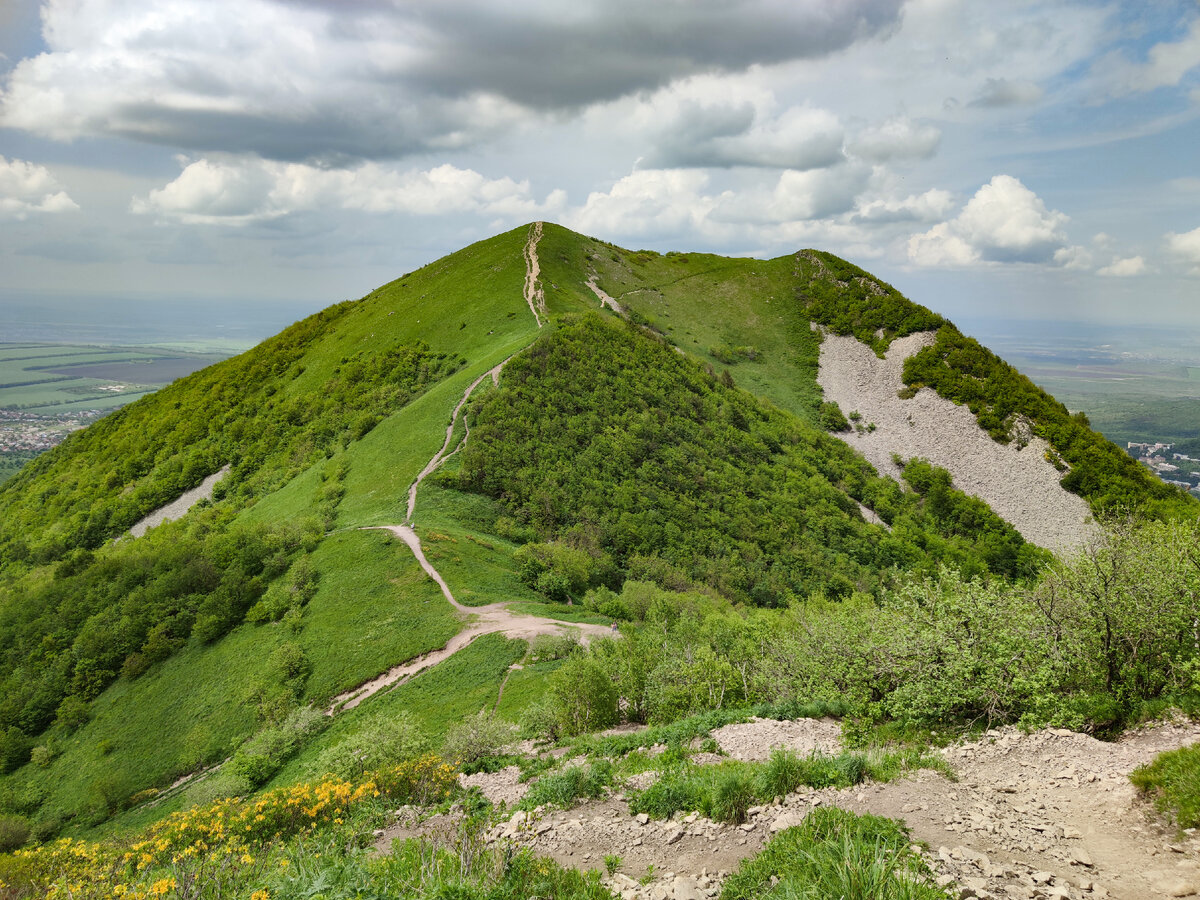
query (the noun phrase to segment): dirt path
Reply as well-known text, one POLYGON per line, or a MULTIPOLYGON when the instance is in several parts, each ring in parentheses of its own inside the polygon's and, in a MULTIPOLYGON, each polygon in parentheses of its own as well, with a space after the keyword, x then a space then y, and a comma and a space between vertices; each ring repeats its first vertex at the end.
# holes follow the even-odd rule
POLYGON ((623 317, 626 315, 625 311, 616 300, 605 292, 597 283, 597 273, 591 272, 587 281, 586 285, 596 296, 603 307, 608 307, 614 312, 623 317))
MULTIPOLYGON (((418 489, 425 478, 466 445, 470 433, 463 411, 473 392, 489 376, 497 386, 505 360, 474 380, 467 388, 452 412, 444 442, 409 487, 405 524, 374 527, 392 533, 409 547, 419 565, 438 586, 445 598, 457 612, 467 620, 466 627, 441 648, 393 668, 366 682, 335 697, 326 712, 331 715, 338 711, 353 708, 380 691, 403 682, 446 659, 483 634, 502 633, 510 637, 530 641, 538 635, 573 633, 585 644, 594 638, 613 635, 609 627, 591 624, 572 624, 544 617, 515 614, 500 602, 477 607, 467 607, 457 601, 445 580, 424 554, 420 539, 413 527, 418 489), (450 450, 456 425, 463 418, 464 435, 454 449, 450 450)), ((531 227, 529 240, 523 250, 527 265, 525 296, 540 328, 543 324, 538 311, 545 312, 544 297, 537 280, 539 269, 536 248, 542 233, 542 222, 537 222, 531 227)))
POLYGON ((538 280, 540 272, 540 266, 537 254, 537 245, 541 238, 543 229, 543 222, 537 221, 531 226, 529 236, 524 251, 527 269, 524 287, 524 296, 539 328, 543 327, 544 323, 542 318, 546 313, 544 292, 538 280))
MULTIPOLYGON (((1195 895, 1200 889, 1200 839, 1188 835, 1180 844, 1148 815, 1149 808, 1128 782, 1128 773, 1163 751, 1200 740, 1200 725, 1163 724, 1130 733, 1113 744, 1057 728, 1025 735, 1013 728, 990 732, 981 739, 942 751, 958 776, 957 783, 928 770, 888 784, 866 784, 845 790, 799 790, 771 805, 754 807, 745 826, 729 826, 689 813, 661 823, 630 816, 624 793, 563 811, 549 810, 524 818, 521 812, 488 834, 490 843, 512 842, 580 869, 603 868, 605 854, 621 856, 620 871, 606 882, 628 900, 712 897, 740 861, 757 853, 773 833, 799 822, 815 806, 830 805, 905 820, 916 838, 930 846, 926 858, 943 883, 956 885, 955 897, 1086 900, 1108 898, 1132 900, 1195 895), (637 881, 653 871, 646 884, 637 881)), ((801 753, 836 751, 836 722, 808 720, 786 723, 756 720, 712 733, 724 751, 735 758, 764 758, 773 744, 801 753)), ((495 802, 519 800, 526 786, 516 783, 516 768, 469 779, 495 802)), ((401 822, 387 831, 378 845, 437 826, 401 822)))
POLYGON ((494 385, 498 384, 500 371, 508 360, 506 359, 473 381, 466 390, 452 412, 443 445, 422 470, 409 488, 405 522, 411 524, 415 509, 417 490, 424 479, 464 446, 469 436, 469 427, 464 419, 465 434, 453 451, 448 452, 456 423, 461 415, 463 409, 474 391, 486 378, 491 377, 494 385))
POLYGON ((541 634, 576 634, 584 645, 594 638, 612 636, 611 627, 584 623, 568 623, 544 617, 512 613, 502 602, 475 607, 464 606, 456 600, 445 580, 425 556, 418 536, 409 525, 377 526, 376 530, 386 530, 402 540, 411 550, 419 565, 440 588, 445 598, 467 621, 466 627, 441 648, 430 652, 418 658, 392 668, 371 680, 334 698, 327 712, 331 714, 336 711, 353 708, 379 691, 407 680, 424 670, 446 659, 483 634, 502 633, 512 638, 529 641, 541 634))

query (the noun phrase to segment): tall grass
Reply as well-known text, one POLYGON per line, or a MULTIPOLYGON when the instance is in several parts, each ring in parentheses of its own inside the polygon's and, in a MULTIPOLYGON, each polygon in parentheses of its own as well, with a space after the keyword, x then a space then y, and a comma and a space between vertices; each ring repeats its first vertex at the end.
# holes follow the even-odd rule
POLYGON ((731 761, 711 766, 693 766, 686 762, 668 767, 656 782, 634 796, 630 803, 631 812, 647 814, 654 818, 667 818, 680 811, 698 811, 715 820, 735 824, 744 823, 749 806, 767 802, 806 786, 814 789, 851 787, 868 779, 886 781, 918 768, 945 769, 942 760, 911 752, 842 753, 834 757, 815 753, 803 758, 793 752, 776 749, 769 760, 763 763, 731 761))
POLYGON ((1150 764, 1139 767, 1130 776, 1132 783, 1145 795, 1152 796, 1158 809, 1172 817, 1180 829, 1191 828, 1200 823, 1200 743, 1180 749, 1159 754, 1150 764))
POLYGON ((801 825, 781 832, 755 857, 746 861, 726 883, 719 900, 828 900, 945 900, 946 894, 935 885, 927 865, 911 850, 907 829, 897 821, 869 815, 859 815, 835 808, 815 808, 801 825))

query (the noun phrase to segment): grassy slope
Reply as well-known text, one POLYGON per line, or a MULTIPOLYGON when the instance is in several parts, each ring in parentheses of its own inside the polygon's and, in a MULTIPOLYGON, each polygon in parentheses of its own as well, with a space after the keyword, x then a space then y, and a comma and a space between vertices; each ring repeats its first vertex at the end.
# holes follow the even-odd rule
MULTIPOLYGON (((411 713, 424 730, 438 742, 448 728, 484 708, 492 708, 496 701, 501 684, 510 666, 524 657, 527 647, 525 643, 494 634, 482 636, 447 661, 396 688, 375 696, 356 708, 339 714, 328 729, 315 739, 280 770, 271 783, 276 786, 306 780, 320 775, 318 760, 322 752, 355 735, 386 722, 403 710, 411 713)), ((523 707, 519 693, 508 710, 515 717, 523 707)), ((528 704, 533 698, 526 696, 523 701, 528 704)))
POLYGON ((294 635, 281 625, 243 626, 211 646, 192 645, 137 681, 119 680, 93 704, 93 719, 71 737, 54 730, 46 736, 63 750, 46 770, 27 765, 12 782, 18 792, 30 783, 47 792, 47 808, 66 815, 93 801, 95 785, 113 783, 122 799, 141 789, 162 784, 200 758, 217 758, 255 729, 254 715, 243 701, 250 683, 267 675, 270 653, 287 639, 300 644, 313 667, 306 685, 306 699, 319 702, 392 666, 443 644, 461 627, 452 610, 402 545, 377 532, 351 532, 331 536, 315 551, 313 561, 321 576, 318 592, 306 607, 302 629, 294 635))
MULTIPOLYGON (((521 252, 528 230, 522 228, 474 246, 377 290, 343 316, 307 350, 286 390, 291 396, 318 390, 343 358, 363 350, 379 351, 420 340, 465 358, 466 366, 414 402, 384 419, 372 432, 343 451, 350 464, 339 523, 346 526, 403 521, 407 485, 441 444, 449 414, 471 380, 534 339, 537 329, 521 294, 524 268, 521 252), (445 328, 445 320, 465 322, 464 328, 445 328)), ((19 794, 31 782, 47 792, 47 808, 66 815, 88 805, 96 783, 108 780, 122 796, 165 780, 184 767, 184 757, 221 754, 254 729, 253 716, 243 702, 247 684, 263 674, 270 652, 290 634, 281 626, 243 627, 211 646, 190 646, 137 681, 120 680, 93 704, 93 719, 72 737, 54 731, 44 737, 62 750, 47 770, 26 766, 10 783, 19 794)), ((349 531, 328 537, 312 557, 320 576, 318 595, 307 605, 301 631, 295 637, 313 664, 306 695, 318 701, 443 643, 462 626, 433 584, 420 571, 406 548, 385 534, 349 531)), ((322 460, 242 514, 253 521, 285 521, 309 513, 327 463, 322 460)))
MULTIPOLYGON (((363 350, 381 351, 419 341, 464 359, 463 367, 403 408, 390 411, 372 431, 343 450, 350 464, 338 517, 339 529, 403 521, 407 486, 441 444, 450 412, 471 380, 536 339, 538 331, 522 296, 526 226, 462 250, 378 289, 340 315, 307 351, 285 391, 290 397, 318 391, 342 361, 363 350)), ((599 305, 584 283, 593 270, 603 288, 687 353, 720 369, 729 368, 740 386, 809 421, 821 393, 815 383, 817 341, 794 301, 794 259, 754 260, 628 252, 547 224, 539 253, 547 307, 554 315, 599 305), (723 364, 712 350, 751 347, 756 357, 723 364)), ((135 682, 121 680, 95 702, 93 721, 63 743, 63 751, 47 770, 23 769, 11 782, 20 791, 29 782, 45 785, 54 808, 67 812, 89 803, 89 786, 107 778, 127 779, 121 790, 158 783, 177 769, 188 743, 211 756, 251 731, 253 718, 241 702, 244 690, 288 632, 280 626, 242 627, 210 647, 191 646, 135 682)), ((422 576, 404 547, 383 534, 347 530, 327 538, 313 558, 322 580, 297 638, 314 666, 306 693, 320 699, 445 641, 458 627, 433 584, 422 576)), ((490 533, 499 508, 487 499, 446 490, 431 479, 422 488, 415 518, 430 557, 464 603, 513 600, 518 610, 593 620, 597 617, 545 604, 516 578, 511 556, 516 545, 490 533)), ((427 674, 344 715, 277 778, 282 781, 303 777, 322 748, 402 708, 411 709, 434 732, 492 702, 509 664, 522 655, 524 646, 490 635, 427 674)), ((262 521, 290 519, 309 511, 325 465, 323 459, 242 515, 262 521)), ((536 697, 544 665, 513 673, 500 712, 511 718, 536 697)))
POLYGON ((816 383, 819 341, 794 303, 794 260, 791 256, 767 260, 726 258, 704 254, 656 254, 603 247, 592 258, 600 286, 621 303, 667 337, 684 352, 720 369, 729 368, 738 385, 781 408, 811 422, 822 393, 816 383), (736 357, 736 363, 721 362, 711 351, 720 348, 750 348, 757 358, 736 357))

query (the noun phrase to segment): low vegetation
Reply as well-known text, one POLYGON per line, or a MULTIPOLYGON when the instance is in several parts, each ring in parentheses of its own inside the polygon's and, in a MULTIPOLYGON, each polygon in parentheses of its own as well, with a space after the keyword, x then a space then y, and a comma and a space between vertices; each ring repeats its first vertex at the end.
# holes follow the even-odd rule
MULTIPOLYGON (((902 581, 876 598, 858 594, 836 602, 816 598, 781 611, 737 609, 713 594, 671 592, 652 584, 629 581, 616 597, 631 614, 622 640, 595 642, 586 653, 568 660, 549 677, 547 703, 530 711, 531 724, 565 735, 615 724, 620 716, 634 722, 666 723, 710 710, 735 710, 753 703, 785 703, 799 698, 846 705, 853 735, 856 728, 886 723, 917 730, 977 724, 1048 723, 1107 733, 1138 717, 1145 705, 1200 692, 1196 676, 1200 658, 1191 632, 1200 593, 1200 525, 1152 522, 1113 523, 1104 542, 1075 560, 1054 564, 1037 584, 1010 585, 996 579, 966 579, 954 569, 902 581)), ((609 594, 598 591, 589 596, 595 602, 614 603, 609 594)))
POLYGON ((910 846, 910 839, 902 824, 871 815, 858 815, 834 808, 814 808, 801 825, 782 832, 726 882, 719 900, 809 900, 837 897, 847 900, 944 900, 946 894, 934 882, 931 872, 910 846))
POLYGON ((683 760, 678 765, 669 766, 650 787, 635 793, 629 804, 631 813, 645 813, 656 819, 666 819, 678 812, 698 811, 713 820, 731 824, 744 823, 750 806, 766 803, 804 787, 817 789, 853 787, 865 780, 887 781, 902 773, 922 768, 945 768, 945 763, 913 752, 874 753, 870 754, 847 752, 832 757, 815 753, 805 757, 776 749, 768 761, 760 763, 728 761, 713 765, 695 766, 683 760))
POLYGON ((1180 831, 1194 828, 1200 824, 1200 744, 1160 754, 1150 765, 1141 767, 1132 774, 1131 780, 1140 791, 1153 799, 1158 809, 1174 821, 1180 831))

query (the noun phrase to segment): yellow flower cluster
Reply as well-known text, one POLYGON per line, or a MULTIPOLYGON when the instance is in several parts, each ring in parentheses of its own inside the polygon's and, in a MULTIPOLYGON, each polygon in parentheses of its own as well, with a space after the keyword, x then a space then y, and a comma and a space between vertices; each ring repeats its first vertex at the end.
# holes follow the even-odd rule
MULTIPOLYGON (((266 851, 285 838, 345 823, 357 805, 371 801, 426 803, 447 797, 457 780, 457 770, 432 754, 383 770, 357 784, 331 775, 316 783, 305 783, 269 791, 250 799, 233 798, 172 814, 147 829, 139 840, 124 846, 65 839, 34 849, 15 853, 12 860, 24 880, 49 898, 147 900, 159 900, 177 891, 179 873, 220 872, 222 878, 249 877, 265 860, 266 851)), ((267 891, 257 891, 251 900, 268 900, 267 891)))

